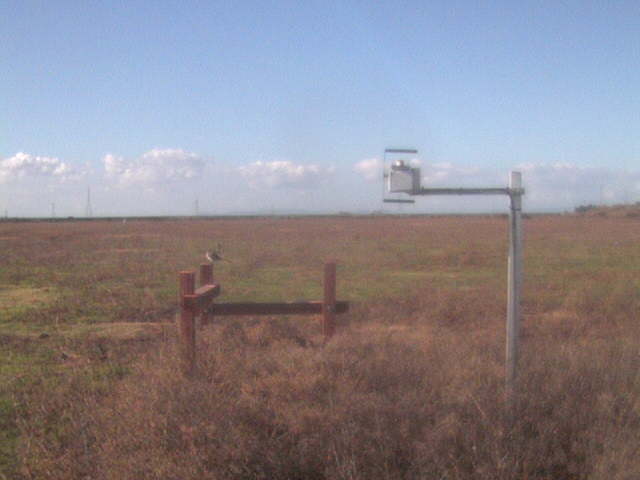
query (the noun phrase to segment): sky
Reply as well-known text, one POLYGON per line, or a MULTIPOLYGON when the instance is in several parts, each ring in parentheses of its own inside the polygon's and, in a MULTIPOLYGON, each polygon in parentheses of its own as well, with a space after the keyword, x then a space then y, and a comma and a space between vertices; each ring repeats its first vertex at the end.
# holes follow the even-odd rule
MULTIPOLYGON (((640 201, 640 2, 634 1, 303 1, 57 1, 3 0, 0 4, 0 211, 12 216, 50 216, 82 216, 85 212, 89 187, 94 215, 181 215, 200 214, 367 211, 381 210, 383 154, 385 147, 416 147, 424 186, 506 186, 510 169, 523 172, 526 211, 566 211, 583 204, 640 201)), ((505 210, 507 198, 420 197, 412 207, 385 206, 388 212, 472 212, 505 210)))

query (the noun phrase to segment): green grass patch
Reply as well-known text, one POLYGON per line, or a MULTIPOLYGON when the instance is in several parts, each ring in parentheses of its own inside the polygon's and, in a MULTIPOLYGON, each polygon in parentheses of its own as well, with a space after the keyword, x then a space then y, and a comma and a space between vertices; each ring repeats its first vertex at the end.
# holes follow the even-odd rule
POLYGON ((58 293, 57 289, 52 287, 41 287, 23 286, 0 284, 0 322, 5 321, 24 312, 41 308, 52 303, 56 300, 58 293))

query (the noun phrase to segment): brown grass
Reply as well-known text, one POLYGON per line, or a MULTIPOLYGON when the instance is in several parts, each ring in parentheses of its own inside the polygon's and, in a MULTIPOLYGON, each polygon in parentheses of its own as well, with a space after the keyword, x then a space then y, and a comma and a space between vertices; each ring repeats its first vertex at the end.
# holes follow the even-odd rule
MULTIPOLYGON (((309 294, 295 285, 313 277, 322 258, 335 255, 341 260, 338 297, 355 301, 333 341, 323 348, 317 320, 306 318, 224 318, 199 333, 198 372, 191 380, 181 376, 173 328, 144 337, 128 323, 120 338, 104 328, 64 345, 86 362, 70 362, 53 389, 34 386, 15 394, 24 403, 19 416, 21 475, 27 478, 170 479, 640 479, 640 373, 637 270, 640 258, 636 241, 640 226, 633 218, 534 217, 526 221, 526 282, 521 369, 513 416, 506 416, 503 386, 506 234, 504 219, 492 217, 418 219, 262 220, 216 224, 200 223, 171 225, 171 232, 159 233, 150 244, 169 265, 152 264, 155 271, 134 275, 133 281, 142 283, 159 271, 183 269, 214 229, 231 244, 239 264, 222 267, 231 288, 248 274, 268 273, 280 291, 309 294), (290 273, 292 280, 270 269, 275 265, 290 273)), ((246 283, 232 295, 247 299, 262 286, 246 283)), ((169 307, 156 297, 155 315, 167 314, 169 307)), ((92 270, 91 277, 110 276, 111 266, 92 270)), ((127 302, 110 321, 118 320, 125 311, 140 312, 127 302)), ((151 225, 139 231, 151 236, 167 227, 151 225)), ((96 225, 94 242, 110 232, 108 228, 96 225)))
MULTIPOLYGON (((640 426, 639 379, 640 358, 634 341, 621 342, 621 332, 612 332, 617 342, 591 331, 550 343, 549 336, 555 329, 527 339, 514 422, 504 417, 500 321, 468 329, 419 322, 363 323, 343 331, 324 349, 312 326, 292 320, 237 321, 211 327, 201 337, 198 375, 188 382, 180 375, 177 349, 170 337, 157 352, 145 356, 106 401, 82 390, 73 393, 76 404, 70 420, 71 434, 57 449, 49 443, 34 450, 32 478, 102 478, 107 479, 182 478, 335 478, 342 479, 459 478, 502 479, 634 478, 639 472, 637 434, 640 426)), ((63 406, 42 401, 55 412, 63 406)))

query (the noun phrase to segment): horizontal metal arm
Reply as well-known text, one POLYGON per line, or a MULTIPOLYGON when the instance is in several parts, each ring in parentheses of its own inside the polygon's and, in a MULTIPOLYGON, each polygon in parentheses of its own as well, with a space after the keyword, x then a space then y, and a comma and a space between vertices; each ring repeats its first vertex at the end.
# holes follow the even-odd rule
POLYGON ((406 192, 412 195, 511 195, 524 195, 524 189, 513 189, 504 187, 506 188, 422 188, 413 192, 406 192))
POLYGON ((386 150, 385 148, 385 153, 402 153, 415 154, 419 151, 415 149, 395 148, 387 148, 386 150))
POLYGON ((412 204, 415 203, 415 200, 411 199, 402 199, 390 198, 386 198, 382 200, 385 203, 408 203, 412 204))

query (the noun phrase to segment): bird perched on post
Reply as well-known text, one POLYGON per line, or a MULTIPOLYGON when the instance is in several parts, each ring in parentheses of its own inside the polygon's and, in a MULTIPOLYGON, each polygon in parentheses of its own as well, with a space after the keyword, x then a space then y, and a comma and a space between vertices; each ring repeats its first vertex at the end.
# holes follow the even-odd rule
POLYGON ((213 263, 217 261, 229 261, 221 256, 220 253, 222 249, 220 243, 218 243, 217 248, 213 250, 208 250, 206 253, 206 257, 209 262, 213 263))

